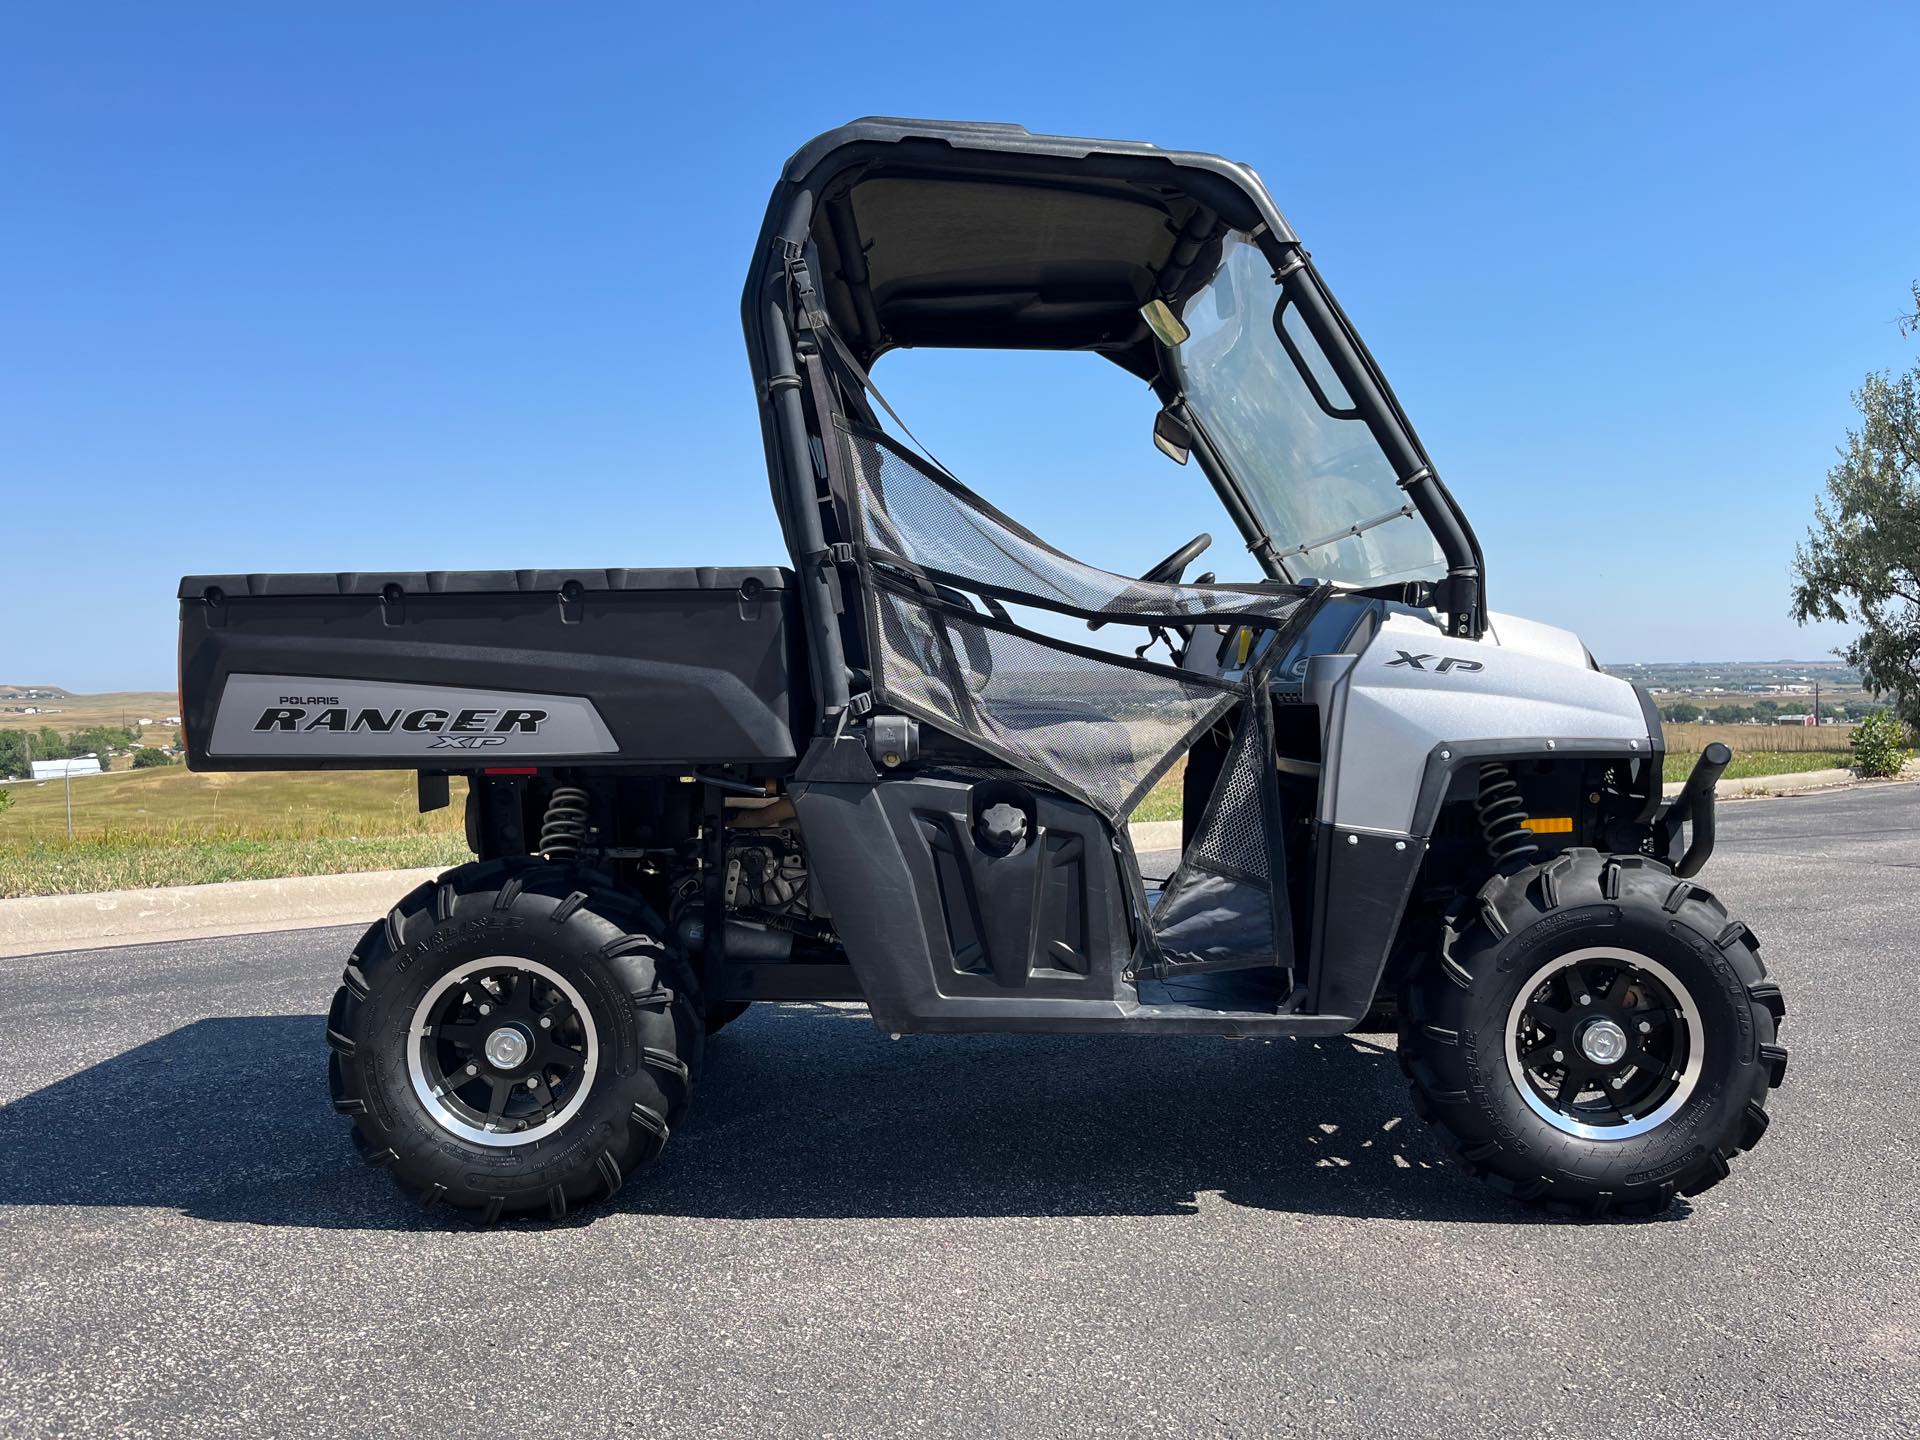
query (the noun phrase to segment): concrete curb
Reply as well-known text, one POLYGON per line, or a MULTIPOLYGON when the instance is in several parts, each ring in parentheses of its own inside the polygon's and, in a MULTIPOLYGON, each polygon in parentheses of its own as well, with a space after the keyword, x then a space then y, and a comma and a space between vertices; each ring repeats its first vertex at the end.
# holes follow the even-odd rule
POLYGON ((1181 844, 1182 821, 1177 820, 1150 822, 1137 822, 1128 827, 1134 850, 1142 853, 1155 850, 1178 849, 1181 844))
MULTIPOLYGON (((1723 780, 1716 788, 1717 798, 1728 799, 1793 793, 1846 786, 1857 782, 1851 769, 1836 768, 1727 780, 1723 780)), ((1665 784, 1663 794, 1669 799, 1680 792, 1683 782, 1665 784)))
POLYGON ((316 876, 0 900, 0 958, 45 952, 371 922, 414 887, 440 873, 433 868, 316 876))
MULTIPOLYGON (((1834 768, 1766 776, 1757 776, 1721 782, 1716 791, 1717 797, 1733 799, 1786 795, 1862 785, 1920 782, 1920 758, 1907 761, 1897 776, 1863 779, 1847 768, 1834 768)), ((1678 793, 1682 785, 1675 783, 1664 786, 1664 794, 1669 797, 1678 793)))

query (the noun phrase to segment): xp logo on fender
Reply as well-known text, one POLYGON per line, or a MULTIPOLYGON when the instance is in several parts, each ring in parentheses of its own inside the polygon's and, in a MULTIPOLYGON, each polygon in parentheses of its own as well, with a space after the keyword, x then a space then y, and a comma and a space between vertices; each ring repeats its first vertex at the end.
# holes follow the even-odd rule
POLYGON ((1437 657, 1431 654, 1413 654, 1404 650, 1396 650, 1397 658, 1387 662, 1387 668, 1406 667, 1427 672, 1429 661, 1439 661, 1433 667, 1433 673, 1448 673, 1455 670, 1467 673, 1481 672, 1484 668, 1483 662, 1457 657, 1437 657))

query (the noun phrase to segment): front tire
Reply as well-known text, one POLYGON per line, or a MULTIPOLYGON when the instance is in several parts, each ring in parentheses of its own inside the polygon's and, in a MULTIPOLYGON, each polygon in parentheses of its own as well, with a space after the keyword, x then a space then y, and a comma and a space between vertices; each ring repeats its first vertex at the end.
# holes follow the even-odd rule
POLYGON ((1464 1168, 1520 1199, 1589 1213, 1657 1213, 1678 1194, 1696 1195, 1726 1176, 1730 1159, 1755 1145, 1768 1127, 1765 1100, 1784 1073, 1787 1052, 1775 1042, 1784 1007, 1777 985, 1767 982, 1754 937, 1709 894, 1649 858, 1572 850, 1540 865, 1491 879, 1447 936, 1438 962, 1410 979, 1399 1048, 1417 1112, 1441 1131, 1464 1168))
POLYGON ((427 1204, 445 1203, 484 1221, 534 1211, 558 1219, 580 1204, 612 1196, 628 1174, 656 1159, 686 1106, 705 1036, 692 972, 647 927, 640 913, 605 877, 571 867, 518 859, 462 866, 415 890, 366 933, 352 955, 328 1016, 329 1078, 335 1108, 353 1119, 355 1143, 367 1164, 386 1167, 427 1204))

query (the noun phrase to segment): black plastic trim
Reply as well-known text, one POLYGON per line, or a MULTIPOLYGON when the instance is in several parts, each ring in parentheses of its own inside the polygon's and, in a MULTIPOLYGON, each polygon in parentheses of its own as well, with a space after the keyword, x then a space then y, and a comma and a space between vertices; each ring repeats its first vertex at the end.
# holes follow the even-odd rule
MULTIPOLYGON (((1649 691, 1641 684, 1634 684, 1633 688, 1648 729, 1650 752, 1655 760, 1654 773, 1656 777, 1663 776, 1666 750, 1662 719, 1649 691)), ((1640 823, 1651 823, 1661 808, 1663 793, 1662 783, 1657 777, 1649 787, 1649 793, 1635 819, 1640 823)))
POLYGON ((1308 973, 1308 1010, 1329 1017, 1343 1018, 1348 1028, 1360 1022, 1371 1005, 1399 929, 1412 888, 1427 851, 1427 842, 1420 837, 1349 828, 1316 822, 1315 924, 1308 973))
POLYGON ((329 597, 368 595, 387 596, 395 586, 403 594, 558 594, 573 586, 583 592, 642 591, 718 591, 756 587, 761 591, 784 591, 794 579, 789 569, 770 567, 622 568, 400 572, 321 572, 194 575, 181 578, 177 598, 186 601, 206 601, 211 590, 225 597, 329 597))

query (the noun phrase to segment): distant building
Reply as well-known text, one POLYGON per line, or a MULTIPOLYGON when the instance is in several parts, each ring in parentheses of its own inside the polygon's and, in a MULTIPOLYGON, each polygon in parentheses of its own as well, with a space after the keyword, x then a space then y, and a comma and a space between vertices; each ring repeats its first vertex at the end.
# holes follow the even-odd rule
POLYGON ((181 717, 177 715, 165 717, 162 723, 171 726, 176 726, 180 724, 181 717))
POLYGON ((31 763, 32 779, 36 781, 74 776, 103 774, 100 759, 95 756, 83 757, 45 761, 35 761, 31 763))

